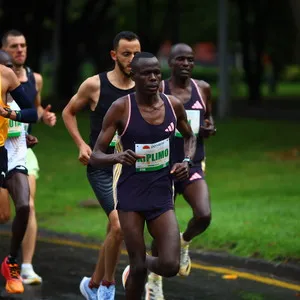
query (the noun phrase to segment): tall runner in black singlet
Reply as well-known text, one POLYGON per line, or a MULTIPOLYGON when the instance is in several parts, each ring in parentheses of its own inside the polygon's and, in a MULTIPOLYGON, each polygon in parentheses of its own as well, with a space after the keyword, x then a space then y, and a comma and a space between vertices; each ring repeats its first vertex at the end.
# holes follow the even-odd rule
POLYGON ((188 178, 189 170, 189 160, 194 156, 196 140, 188 123, 185 111, 181 102, 173 96, 168 97, 158 93, 161 76, 160 66, 156 57, 150 53, 142 52, 135 55, 132 62, 132 77, 136 85, 136 93, 121 98, 114 102, 104 118, 103 126, 90 159, 90 164, 96 166, 115 165, 114 172, 114 197, 129 258, 130 265, 124 269, 122 278, 123 284, 126 289, 126 300, 138 300, 142 299, 147 270, 168 277, 175 276, 179 270, 180 256, 180 238, 178 226, 174 211, 173 198, 173 176, 181 180, 188 178), (172 165, 174 135, 176 127, 184 137, 185 157, 182 162, 172 165), (144 231, 145 221, 158 249, 158 257, 146 256, 146 248, 144 238, 144 231), (106 151, 117 129, 118 134, 115 154, 107 154, 106 151))
MULTIPOLYGON (((190 46, 183 44, 176 44, 171 48, 171 52, 169 58, 169 65, 171 69, 171 77, 161 83, 161 91, 166 94, 176 96, 183 104, 187 114, 188 120, 197 139, 197 143, 196 152, 193 161, 193 165, 190 169, 189 178, 183 181, 179 181, 175 182, 175 194, 182 194, 193 210, 193 217, 188 223, 186 230, 181 236, 181 257, 179 275, 184 276, 188 276, 191 268, 191 261, 188 252, 189 243, 192 239, 205 231, 209 225, 211 220, 211 212, 208 187, 205 180, 203 167, 205 166, 204 162, 205 156, 204 143, 204 139, 215 133, 214 121, 211 114, 210 87, 206 82, 192 79, 191 74, 194 64, 194 53, 190 46)), ((146 300, 164 299, 162 289, 162 278, 156 274, 150 273, 148 277, 148 282, 146 286, 146 300)), ((179 132, 175 132, 175 148, 173 158, 175 163, 181 161, 184 157, 183 139, 179 132)), ((155 247, 153 247, 153 254, 155 254, 155 247)))
MULTIPOLYGON (((88 164, 88 162, 97 138, 102 128, 102 121, 108 109, 115 100, 121 97, 133 92, 135 84, 130 77, 130 64, 135 54, 140 52, 140 44, 137 35, 132 32, 124 31, 116 35, 113 42, 113 49, 110 54, 115 63, 114 70, 98 74, 87 79, 82 83, 77 92, 63 111, 63 118, 66 126, 69 132, 79 149, 79 160, 83 165, 87 165, 87 176, 97 198, 108 217, 109 221, 109 229, 98 259, 92 278, 84 277, 80 284, 80 291, 87 300, 97 299, 109 300, 114 299, 115 291, 115 271, 119 256, 120 248, 122 241, 122 236, 117 212, 114 207, 112 184, 113 180, 112 175, 112 167, 95 168, 88 164), (87 105, 90 105, 90 140, 88 145, 82 138, 77 127, 76 114, 87 105)), ((114 147, 114 140, 108 150, 108 153, 113 153, 114 147)))
MULTIPOLYGON (((11 56, 13 64, 13 69, 21 83, 24 90, 32 103, 36 107, 38 114, 38 118, 45 124, 52 127, 56 122, 56 115, 51 111, 51 105, 49 105, 44 109, 41 103, 41 95, 43 83, 43 79, 41 74, 32 71, 29 67, 25 66, 27 55, 27 45, 25 36, 20 32, 16 30, 9 30, 2 36, 2 48, 11 56)), ((21 266, 21 274, 24 284, 38 284, 42 282, 42 278, 34 272, 32 262, 35 250, 37 233, 38 228, 35 210, 35 203, 36 181, 39 169, 37 158, 31 148, 27 148, 26 165, 28 171, 28 177, 30 189, 30 210, 28 223, 22 245, 23 262, 21 266)), ((31 144, 30 134, 25 137, 31 144)))

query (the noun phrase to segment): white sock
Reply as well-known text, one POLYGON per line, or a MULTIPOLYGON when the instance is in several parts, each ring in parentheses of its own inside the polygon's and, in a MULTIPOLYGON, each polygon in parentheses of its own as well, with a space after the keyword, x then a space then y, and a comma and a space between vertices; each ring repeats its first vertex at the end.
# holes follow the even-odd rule
POLYGON ((150 272, 149 276, 148 274, 149 279, 156 280, 161 279, 161 276, 156 274, 152 272, 150 272))
POLYGON ((33 270, 33 268, 32 264, 28 263, 23 263, 21 267, 24 269, 29 269, 33 270))
POLYGON ((186 246, 186 245, 190 244, 190 241, 185 241, 183 237, 183 234, 182 233, 180 234, 181 238, 182 246, 186 246))

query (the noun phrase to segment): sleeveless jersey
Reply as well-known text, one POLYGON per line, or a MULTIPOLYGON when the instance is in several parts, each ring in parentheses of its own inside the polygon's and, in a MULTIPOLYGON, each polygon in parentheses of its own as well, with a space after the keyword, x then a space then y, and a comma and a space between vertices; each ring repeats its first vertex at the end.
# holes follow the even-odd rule
POLYGON ((126 211, 142 211, 160 209, 170 198, 173 202, 173 182, 170 174, 171 160, 170 149, 171 151, 176 125, 176 116, 171 103, 166 95, 160 94, 165 106, 165 116, 163 122, 159 125, 152 125, 144 120, 136 102, 135 93, 128 95, 129 107, 128 121, 122 134, 118 137, 118 141, 116 145, 116 151, 121 152, 130 149, 136 153, 142 155, 146 158, 138 159, 134 166, 125 166, 117 165, 114 170, 114 188, 117 187, 114 196, 116 201, 118 201, 118 209, 126 211))
MULTIPOLYGON (((36 82, 33 72, 29 67, 25 67, 25 69, 28 80, 24 82, 21 82, 22 87, 23 87, 25 92, 27 96, 34 105, 35 101, 37 95, 36 82)), ((28 124, 30 125, 27 127, 28 132, 31 132, 32 126, 32 124, 28 124)))
MULTIPOLYGON (((9 120, 8 138, 5 143, 5 147, 8 153, 8 171, 12 170, 17 166, 25 166, 27 149, 26 140, 26 135, 25 124, 13 120, 9 120)), ((11 109, 16 110, 20 110, 18 104, 13 100, 10 104, 11 109)))
MULTIPOLYGON (((9 119, 4 117, 0 116, 0 147, 4 146, 6 138, 7 138, 8 129, 8 125, 9 119)), ((2 97, 2 78, 0 73, 0 105, 3 107, 10 107, 3 102, 2 97)))
MULTIPOLYGON (((89 144, 92 150, 93 149, 99 134, 102 128, 102 123, 105 115, 112 103, 119 98, 127 95, 134 92, 134 88, 128 89, 126 90, 117 88, 108 80, 107 76, 107 72, 99 73, 100 81, 100 95, 97 106, 96 106, 95 110, 90 112, 90 140, 89 144)), ((108 153, 113 153, 113 147, 109 147, 108 153)), ((114 146, 113 142, 110 146, 114 146)))
MULTIPOLYGON (((183 105, 185 109, 187 114, 188 121, 190 124, 193 131, 197 138, 197 142, 196 151, 193 161, 196 164, 200 164, 203 159, 204 159, 205 155, 204 142, 203 138, 199 134, 200 126, 204 126, 204 119, 206 108, 205 102, 202 97, 197 84, 192 78, 191 80, 191 85, 192 87, 190 100, 183 105)), ((174 158, 174 162, 181 162, 184 158, 184 142, 182 137, 180 133, 176 130, 176 134, 174 146, 175 146, 173 158, 174 158)), ((162 83, 162 91, 166 94, 171 94, 171 91, 169 87, 169 82, 165 79, 162 83)))

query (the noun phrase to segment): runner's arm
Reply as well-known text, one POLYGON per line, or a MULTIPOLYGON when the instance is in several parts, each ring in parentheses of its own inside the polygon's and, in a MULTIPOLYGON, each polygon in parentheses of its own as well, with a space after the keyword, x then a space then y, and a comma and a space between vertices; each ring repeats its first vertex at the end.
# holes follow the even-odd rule
POLYGON ((2 73, 8 83, 7 93, 8 91, 19 106, 22 109, 34 108, 34 106, 26 94, 20 82, 14 72, 10 68, 3 66, 2 67, 3 72, 2 73))
POLYGON ((107 112, 103 120, 102 129, 98 137, 92 153, 89 162, 93 167, 97 167, 105 165, 112 165, 117 163, 116 154, 107 154, 105 153, 116 132, 121 121, 125 110, 124 98, 120 98, 113 103, 107 112))
POLYGON ((207 136, 214 135, 216 131, 214 119, 212 115, 212 107, 211 92, 211 88, 209 84, 207 82, 203 81, 197 81, 197 84, 200 90, 201 92, 202 90, 202 96, 204 100, 206 107, 205 116, 205 120, 204 120, 207 134, 203 134, 205 135, 209 135, 207 136))
POLYGON ((78 148, 86 144, 81 135, 79 131, 77 123, 76 114, 80 111, 91 102, 90 93, 98 88, 90 77, 82 83, 77 92, 71 99, 64 109, 62 113, 62 117, 65 125, 70 134, 78 148))
POLYGON ((41 74, 37 73, 33 73, 33 74, 35 78, 37 94, 35 100, 35 106, 37 109, 38 115, 38 119, 43 121, 46 125, 50 126, 54 126, 56 123, 56 117, 55 113, 51 112, 51 106, 52 105, 48 104, 45 109, 41 104, 41 94, 43 86, 43 79, 41 74))

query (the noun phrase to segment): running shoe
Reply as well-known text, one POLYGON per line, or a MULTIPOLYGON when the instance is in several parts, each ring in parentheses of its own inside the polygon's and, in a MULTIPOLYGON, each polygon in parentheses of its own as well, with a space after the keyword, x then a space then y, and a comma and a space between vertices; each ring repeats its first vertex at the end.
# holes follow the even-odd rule
POLYGON ((20 269, 19 265, 15 262, 11 263, 8 258, 7 256, 2 263, 1 266, 1 273, 6 280, 6 285, 5 287, 7 292, 11 294, 17 294, 22 293, 24 292, 24 288, 20 274, 20 269))
POLYGON ((84 277, 81 281, 79 286, 81 294, 85 297, 86 300, 97 300, 97 288, 92 288, 92 290, 89 286, 89 283, 91 278, 87 277, 84 277))
POLYGON ((100 300, 114 300, 115 298, 115 284, 111 284, 109 287, 102 285, 101 284, 97 292, 97 299, 100 300))
POLYGON ((21 270, 21 276, 24 284, 31 285, 38 285, 42 283, 42 278, 34 272, 34 271, 32 267, 23 267, 22 265, 21 270))
POLYGON ((178 275, 183 276, 187 276, 190 274, 191 268, 191 260, 189 254, 189 242, 184 241, 181 233, 181 244, 180 263, 180 269, 178 275))
POLYGON ((156 274, 152 273, 151 272, 148 276, 148 280, 145 286, 145 300, 163 300, 165 299, 163 293, 162 277, 156 274))
POLYGON ((125 290, 126 282, 127 281, 130 271, 130 265, 128 265, 124 270, 122 276, 122 283, 125 290))

